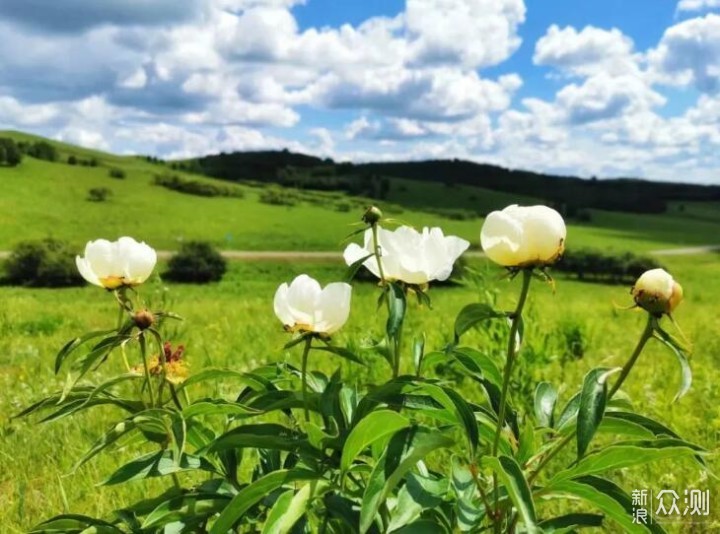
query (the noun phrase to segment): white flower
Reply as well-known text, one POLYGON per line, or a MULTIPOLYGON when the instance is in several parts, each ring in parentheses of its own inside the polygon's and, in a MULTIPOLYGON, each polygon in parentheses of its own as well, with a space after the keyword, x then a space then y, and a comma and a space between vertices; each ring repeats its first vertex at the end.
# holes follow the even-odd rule
MULTIPOLYGON (((389 281, 399 280, 409 284, 423 285, 433 280, 443 281, 449 278, 455 261, 469 246, 469 242, 456 236, 444 236, 441 228, 423 228, 422 234, 409 226, 402 226, 393 231, 386 230, 378 226, 377 229, 383 275, 389 281)), ((374 252, 372 229, 365 231, 363 247, 353 243, 347 246, 344 252, 345 262, 350 265, 374 252)), ((363 263, 379 279, 380 275, 377 260, 374 256, 363 263)))
POLYGON ((683 291, 681 285, 675 281, 671 275, 661 268, 657 268, 644 272, 636 282, 631 292, 637 305, 649 312, 653 314, 671 313, 679 304, 682 300, 683 296, 683 291))
POLYGON ((566 227, 563 219, 559 213, 553 209, 542 205, 526 207, 511 205, 500 211, 493 211, 486 218, 481 231, 481 246, 489 259, 505 267, 520 267, 551 264, 558 260, 564 250, 566 235, 566 227))
POLYGON ((141 284, 150 276, 157 261, 157 256, 155 250, 143 242, 139 243, 130 237, 122 237, 116 241, 112 242, 104 239, 88 242, 85 248, 84 257, 76 256, 76 262, 77 268, 84 279, 93 284, 110 289, 114 289, 123 286, 132 286, 141 284))
POLYGON ((348 319, 350 311, 351 294, 352 288, 348 283, 330 283, 323 289, 318 282, 307 275, 303 274, 295 278, 290 285, 284 283, 277 289, 274 299, 274 310, 276 315, 289 330, 294 331, 311 332, 325 334, 332 334, 342 327, 348 319))

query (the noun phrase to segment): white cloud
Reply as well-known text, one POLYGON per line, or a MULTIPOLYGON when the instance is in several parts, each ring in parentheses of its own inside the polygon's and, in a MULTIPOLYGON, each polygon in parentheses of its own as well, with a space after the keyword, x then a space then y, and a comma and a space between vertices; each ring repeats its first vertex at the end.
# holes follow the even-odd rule
POLYGON ((633 41, 617 29, 605 30, 588 25, 579 32, 573 27, 569 26, 561 29, 556 25, 552 25, 536 44, 533 59, 534 64, 555 67, 572 74, 581 75, 590 75, 598 73, 609 75, 622 75, 638 72, 637 59, 633 52, 633 41))
POLYGON ((720 8, 720 0, 680 0, 677 6, 677 12, 686 11, 699 11, 711 9, 720 8))
POLYGON ((648 60, 656 80, 662 83, 682 86, 692 84, 702 92, 714 93, 720 90, 720 15, 709 14, 704 17, 690 19, 676 24, 665 31, 657 47, 648 53, 648 60))

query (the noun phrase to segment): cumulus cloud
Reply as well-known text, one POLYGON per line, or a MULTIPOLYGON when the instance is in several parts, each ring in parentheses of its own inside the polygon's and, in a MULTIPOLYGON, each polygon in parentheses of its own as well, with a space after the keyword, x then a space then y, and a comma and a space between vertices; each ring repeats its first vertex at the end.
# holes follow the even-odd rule
POLYGON ((709 14, 703 17, 690 19, 679 23, 667 29, 663 35, 657 47, 648 53, 648 59, 655 75, 660 82, 676 85, 684 85, 693 84, 699 91, 714 93, 720 89, 720 15, 709 14))
POLYGON ((617 29, 605 30, 591 26, 587 26, 580 31, 570 26, 561 29, 558 25, 552 25, 536 44, 533 59, 535 64, 555 67, 576 75, 591 75, 597 73, 613 75, 621 75, 637 72, 637 59, 633 52, 633 41, 617 29))
POLYGON ((175 23, 192 19, 200 13, 203 0, 151 0, 107 0, 99 1, 77 0, 48 1, 42 0, 3 0, 0 4, 0 18, 18 22, 26 27, 59 32, 76 32, 102 25, 132 25, 149 26, 175 23))
POLYGON ((720 0, 680 0, 677 6, 677 12, 688 11, 700 11, 710 9, 720 8, 720 0))

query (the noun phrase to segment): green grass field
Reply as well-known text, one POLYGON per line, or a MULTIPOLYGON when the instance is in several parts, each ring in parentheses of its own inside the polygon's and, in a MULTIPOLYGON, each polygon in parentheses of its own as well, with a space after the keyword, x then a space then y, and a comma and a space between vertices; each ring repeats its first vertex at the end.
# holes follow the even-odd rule
MULTIPOLYGON (((345 235, 354 229, 363 207, 372 201, 339 193, 303 192, 303 201, 292 207, 263 204, 257 200, 264 189, 245 185, 238 186, 245 192, 245 198, 201 197, 171 191, 152 184, 154 175, 169 169, 136 157, 121 157, 54 142, 60 155, 59 162, 51 163, 26 157, 18 168, 0 167, 0 181, 3 191, 0 201, 0 250, 7 250, 20 241, 50 236, 68 240, 80 249, 90 239, 131 235, 160 249, 175 249, 182 240, 205 239, 224 249, 247 250, 336 250, 345 235), (113 196, 106 202, 87 201, 88 190, 95 187, 108 187, 113 196), (69 156, 98 159, 99 167, 70 166, 64 163, 69 156), (110 167, 123 169, 127 176, 122 181, 108 177, 110 167), (350 204, 350 212, 338 212, 338 204, 350 204)), ((717 203, 688 203, 662 215, 643 215, 593 211, 591 223, 570 224, 570 247, 589 247, 619 250, 645 251, 692 245, 718 244, 717 231, 720 215, 717 203)), ((465 186, 448 188, 443 185, 393 180, 388 202, 381 202, 388 215, 415 226, 441 226, 446 232, 465 237, 477 248, 482 219, 453 220, 417 208, 434 203, 439 208, 476 209, 483 212, 499 209, 511 203, 534 203, 534 199, 465 186), (406 208, 397 209, 401 201, 406 208)), ((9 136, 22 140, 36 139, 24 134, 0 132, 0 137, 9 136)), ((211 179, 170 171, 207 183, 226 183, 211 179)))
MULTIPOLYGON (((122 459, 137 451, 137 444, 128 444, 115 454, 102 456, 71 475, 72 465, 116 415, 107 410, 57 423, 39 424, 35 421, 7 421, 7 415, 61 386, 63 377, 54 377, 51 368, 55 351, 76 333, 113 324, 115 315, 113 298, 94 287, 58 290, 33 290, 0 287, 3 311, 0 317, 0 409, 5 418, 0 427, 0 523, 10 532, 18 532, 47 515, 66 509, 76 512, 100 515, 142 496, 149 486, 143 484, 97 489, 94 485, 110 474, 122 459)), ((235 262, 223 282, 205 287, 178 285, 167 288, 158 282, 143 287, 144 297, 158 302, 162 294, 185 319, 172 335, 174 341, 186 343, 192 371, 215 365, 244 371, 268 361, 285 359, 297 365, 299 353, 281 350, 287 338, 272 311, 272 297, 278 284, 301 272, 308 272, 325 283, 342 277, 343 266, 321 263, 299 265, 235 262)), ((642 314, 618 309, 631 301, 626 287, 558 280, 555 294, 548 285, 535 284, 530 302, 523 364, 519 365, 523 386, 515 395, 528 394, 539 380, 550 380, 560 387, 562 401, 566 401, 590 367, 621 365, 631 350, 642 327, 642 314), (572 357, 574 342, 583 345, 582 358, 572 357)), ((671 404, 678 383, 679 371, 673 356, 661 345, 653 343, 643 356, 625 389, 641 412, 662 420, 684 436, 714 450, 720 430, 720 417, 717 411, 720 353, 715 300, 720 293, 720 281, 710 275, 717 267, 717 256, 676 257, 667 264, 686 287, 687 299, 678 311, 677 320, 694 345, 695 380, 691 392, 677 404, 671 404)), ((439 348, 450 340, 455 315, 464 304, 478 300, 480 290, 473 285, 431 289, 434 310, 412 307, 408 327, 409 333, 429 332, 428 347, 439 348)), ((704 487, 716 494, 720 487, 714 479, 704 479, 693 464, 666 462, 621 474, 627 485, 642 487, 704 487)), ((380 337, 383 325, 375 313, 376 287, 368 283, 356 286, 351 319, 335 340, 342 345, 363 345, 369 331, 380 337)), ((380 358, 371 355, 367 369, 328 357, 316 358, 310 364, 329 372, 339 365, 359 383, 389 377, 389 370, 380 358)), ((519 284, 499 279, 499 270, 482 262, 478 266, 490 284, 482 289, 498 291, 500 306, 511 307, 519 284)), ((192 391, 194 398, 208 394, 232 398, 235 391, 229 384, 218 383, 209 390, 192 391)), ((104 372, 118 371, 122 365, 117 357, 104 372)), ((467 342, 482 344, 482 335, 470 335, 467 342)), ((476 392, 467 384, 463 392, 470 397, 476 392)), ((719 463, 711 456, 711 467, 719 463)))
MULTIPOLYGON (((159 249, 175 249, 181 240, 204 238, 228 250, 338 250, 368 201, 338 194, 312 193, 297 207, 280 207, 259 203, 260 189, 241 184, 245 198, 203 198, 173 192, 151 184, 154 174, 164 168, 134 157, 120 157, 58 144, 63 162, 69 154, 99 159, 99 167, 83 167, 25 159, 17 169, 0 168, 0 251, 20 241, 48 236, 67 239, 81 250, 86 240, 131 235, 159 249), (89 187, 112 188, 113 199, 102 203, 85 201, 89 187), (107 177, 110 166, 124 169, 128 178, 119 181, 107 177), (337 203, 351 202, 351 212, 338 212, 337 203)), ((58 389, 64 378, 51 373, 55 353, 70 338, 82 332, 114 325, 115 305, 111 296, 94 287, 49 290, 6 287, 0 290, 0 532, 21 532, 46 517, 64 511, 101 516, 162 486, 163 481, 97 489, 98 484, 141 445, 132 442, 71 474, 72 463, 87 450, 116 414, 107 409, 55 423, 8 419, 31 401, 58 389)), ((325 283, 341 279, 344 266, 331 263, 233 263, 222 282, 207 286, 163 285, 158 279, 142 287, 143 296, 151 302, 168 301, 171 309, 186 318, 172 332, 173 341, 186 344, 192 372, 212 365, 242 370, 277 359, 300 363, 297 350, 282 351, 287 338, 271 308, 276 286, 304 271, 325 283)), ((555 294, 549 286, 535 282, 529 303, 525 346, 515 389, 516 402, 531 392, 538 381, 546 379, 558 385, 563 404, 579 386, 583 375, 592 367, 623 365, 642 329, 643 314, 620 309, 632 303, 628 287, 583 283, 559 278, 555 294)), ((652 342, 624 388, 641 412, 659 418, 685 437, 715 452, 720 431, 720 345, 717 303, 720 299, 719 254, 663 257, 662 261, 685 288, 686 299, 677 312, 677 322, 693 344, 694 384, 689 394, 676 404, 671 403, 679 382, 679 366, 666 348, 652 342)), ((652 216, 593 211, 591 223, 569 226, 568 247, 642 251, 718 243, 720 212, 713 203, 674 205, 668 214, 652 216)), ((440 348, 451 339, 454 317, 464 304, 476 302, 488 292, 497 295, 500 307, 512 307, 520 284, 500 279, 501 270, 480 260, 475 267, 484 274, 486 285, 430 288, 433 310, 411 306, 407 335, 428 332, 428 348, 440 348)), ((394 205, 407 198, 406 207, 395 216, 414 225, 438 225, 477 244, 482 219, 456 221, 412 208, 423 204, 414 195, 443 198, 442 207, 470 208, 470 202, 482 203, 482 209, 502 208, 507 203, 533 201, 475 188, 441 186, 400 181, 393 185, 389 199, 394 205)), ((702 475, 690 462, 667 462, 616 474, 626 488, 708 488, 713 498, 720 495, 718 480, 702 475)), ((377 288, 366 282, 355 287, 351 320, 336 337, 337 344, 357 347, 369 343, 368 332, 380 338, 385 315, 376 313, 377 288)), ((390 372, 381 358, 368 354, 368 368, 325 356, 310 363, 328 372, 339 366, 358 383, 389 378, 390 372)), ((191 391, 193 397, 214 394, 230 399, 236 392, 231 384, 219 383, 191 391)), ((484 344, 484 336, 474 332, 464 340, 469 344, 484 344)), ((116 356, 102 374, 109 374, 123 368, 116 356)), ((466 383, 461 390, 468 399, 477 393, 466 383)), ((709 465, 717 472, 719 463, 711 454, 709 465)), ((717 507, 712 500, 711 507, 717 521, 717 507)))

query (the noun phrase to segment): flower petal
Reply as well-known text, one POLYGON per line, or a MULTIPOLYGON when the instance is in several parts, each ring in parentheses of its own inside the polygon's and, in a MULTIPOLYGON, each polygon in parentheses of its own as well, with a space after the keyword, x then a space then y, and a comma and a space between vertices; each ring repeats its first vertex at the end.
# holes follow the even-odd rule
MULTIPOLYGON (((514 266, 522 263, 522 259, 518 254, 523 241, 523 228, 518 219, 507 213, 508 209, 501 211, 493 211, 487 216, 481 230, 481 245, 488 258, 497 263, 504 266, 514 266)), ((509 210, 511 214, 515 210, 509 210)))
POLYGON ((294 326, 296 322, 288 304, 287 296, 289 287, 287 283, 283 283, 276 291, 273 304, 275 313, 279 320, 285 325, 290 327, 294 326))
POLYGON ((350 312, 352 287, 346 283, 339 282, 329 284, 322 290, 315 316, 315 331, 331 334, 335 332, 339 329, 347 322, 350 312))

